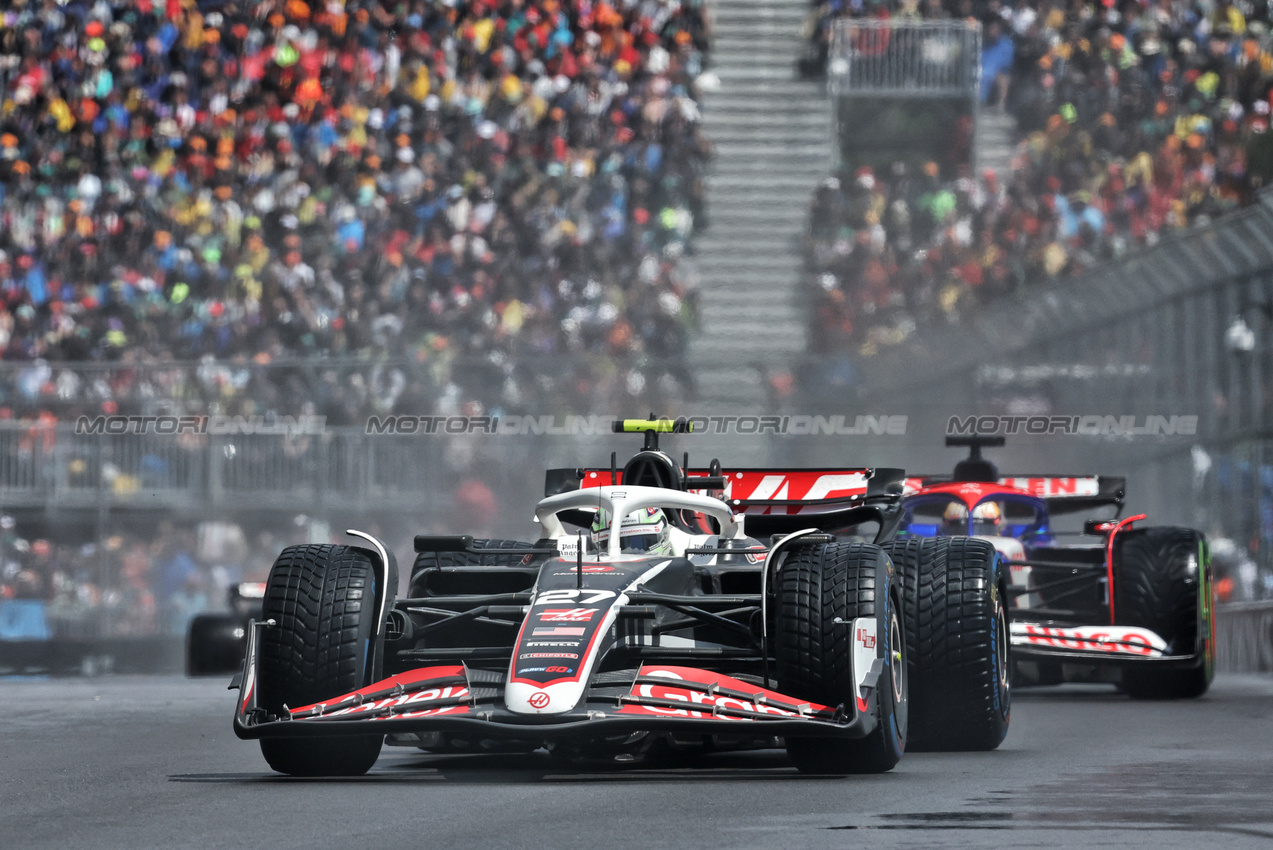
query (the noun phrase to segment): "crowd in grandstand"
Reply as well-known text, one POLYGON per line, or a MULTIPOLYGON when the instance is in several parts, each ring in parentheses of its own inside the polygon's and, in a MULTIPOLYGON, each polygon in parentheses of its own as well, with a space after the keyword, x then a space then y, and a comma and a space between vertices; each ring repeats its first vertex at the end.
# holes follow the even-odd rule
MULTIPOLYGON (((0 517, 0 601, 39 602, 40 608, 23 622, 7 624, 6 629, 21 627, 25 634, 4 634, 0 639, 133 637, 157 634, 184 635, 191 617, 200 613, 225 608, 229 585, 242 580, 263 578, 263 569, 249 565, 248 548, 241 536, 231 548, 209 540, 200 541, 194 527, 182 528, 165 522, 152 535, 117 530, 97 542, 72 542, 73 534, 50 539, 28 536, 32 532, 17 525, 11 516, 0 517)), ((259 543, 273 548, 275 541, 267 532, 259 543)), ((264 554, 266 568, 272 557, 264 554)))
POLYGON ((1268 5, 1223 0, 1188 2, 1117 1, 1060 3, 1049 0, 871 3, 836 0, 818 6, 813 38, 826 39, 835 20, 844 17, 965 18, 983 26, 983 107, 1014 114, 1022 139, 1009 170, 997 172, 899 162, 883 168, 864 166, 829 177, 814 194, 807 251, 808 288, 814 295, 813 350, 873 355, 930 322, 954 322, 981 304, 1021 288, 1072 276, 1251 201, 1254 193, 1273 172, 1273 134, 1269 134, 1273 58, 1268 5))
MULTIPOLYGON (((83 414, 188 412, 325 416, 327 425, 361 425, 369 413, 479 413, 511 408, 632 410, 693 387, 680 361, 695 323, 691 239, 706 223, 703 171, 711 150, 700 129, 696 84, 705 66, 709 32, 702 0, 12 0, 0 9, 0 419, 8 468, 24 471, 54 444, 54 424, 83 414)), ((1023 140, 1008 171, 978 173, 945 162, 874 164, 829 176, 814 194, 806 251, 814 352, 874 354, 932 322, 956 322, 975 306, 1032 285, 1071 276, 1243 204, 1273 171, 1273 37, 1268 6, 1228 0, 833 0, 816 4, 811 28, 818 68, 834 22, 845 17, 972 20, 983 27, 982 100, 1014 117, 1023 140)), ((0 517, 0 600, 41 602, 56 636, 181 634, 193 613, 220 607, 230 581, 259 577, 289 536, 281 533, 218 549, 193 527, 109 532, 93 543, 22 528, 0 517)), ((145 474, 177 474, 144 463, 103 481, 122 495, 146 484, 145 474)), ((72 456, 66 466, 69 484, 86 486, 96 467, 72 456)), ((493 510, 486 497, 464 507, 468 520, 493 510)), ((771 394, 791 394, 790 374, 770 379, 771 394)))
MULTIPOLYGON (((662 0, 568 3, 557 0, 349 0, 334 3, 300 0, 68 0, 10 3, 0 14, 0 347, 8 361, 196 361, 206 356, 247 366, 315 356, 357 356, 426 364, 431 396, 472 397, 452 374, 452 363, 487 362, 525 353, 676 359, 694 322, 691 281, 678 264, 705 215, 702 172, 710 150, 699 130, 695 82, 703 68, 708 32, 700 3, 662 0)), ((658 375, 628 372, 617 379, 627 391, 658 375)), ((0 399, 30 410, 41 399, 0 399)), ((88 390, 90 407, 113 400, 88 390)), ((37 392, 57 396, 52 382, 37 392)))
MULTIPOLYGON (((304 515, 282 522, 245 518, 245 522, 210 521, 183 523, 161 520, 148 526, 112 528, 98 540, 64 531, 44 537, 48 527, 21 523, 7 515, 0 518, 0 605, 8 601, 34 603, 27 618, 15 615, 0 621, 0 640, 15 639, 139 637, 155 635, 186 636, 191 618, 202 613, 229 610, 231 588, 241 582, 264 582, 276 556, 288 545, 303 543, 349 542, 330 524, 304 515)), ((374 530, 393 546, 409 548, 410 536, 396 524, 374 530)), ((479 524, 463 526, 480 531, 479 524)))

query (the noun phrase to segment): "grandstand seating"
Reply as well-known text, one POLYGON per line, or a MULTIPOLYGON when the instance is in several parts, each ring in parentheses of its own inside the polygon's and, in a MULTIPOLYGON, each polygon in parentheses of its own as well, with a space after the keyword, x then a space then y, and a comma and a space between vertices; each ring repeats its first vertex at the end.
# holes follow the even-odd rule
MULTIPOLYGON (((189 363, 204 357, 258 364, 314 357, 398 358, 427 364, 440 390, 487 405, 516 404, 517 380, 501 367, 516 354, 567 354, 592 362, 613 356, 628 366, 616 383, 638 389, 657 378, 630 364, 681 358, 693 325, 693 299, 677 269, 701 218, 707 146, 699 130, 694 84, 704 65, 708 34, 701 3, 458 0, 427 2, 280 0, 143 0, 116 2, 11 5, 0 14, 0 346, 6 360, 189 363), (490 387, 490 369, 452 373, 453 363, 492 362, 497 379, 490 387)), ((10 386, 5 403, 29 413, 58 397, 28 399, 10 386)))
MULTIPOLYGON (((921 8, 907 1, 893 7, 894 18, 936 17, 980 11, 987 31, 983 49, 992 52, 1007 89, 986 85, 987 109, 1005 108, 1017 121, 1022 136, 1009 170, 994 172, 939 166, 866 168, 830 175, 811 199, 811 233, 805 249, 807 291, 812 294, 811 349, 820 354, 874 355, 936 323, 954 323, 987 302, 1017 289, 1072 276, 1252 201, 1256 190, 1273 172, 1273 138, 1269 133, 1271 55, 1268 10, 1258 6, 1251 19, 1226 0, 1206 14, 1191 4, 995 3, 979 6, 926 1, 921 8)), ((819 6, 814 39, 825 38, 834 19, 857 14, 881 15, 880 8, 836 2, 819 6)))

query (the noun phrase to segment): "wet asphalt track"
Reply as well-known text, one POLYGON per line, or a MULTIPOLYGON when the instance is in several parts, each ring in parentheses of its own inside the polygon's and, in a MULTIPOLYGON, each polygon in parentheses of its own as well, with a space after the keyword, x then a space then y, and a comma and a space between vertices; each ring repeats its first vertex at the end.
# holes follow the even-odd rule
POLYGON ((1065 847, 1273 847, 1273 676, 1220 678, 1207 698, 1192 702, 1134 703, 1104 687, 1088 686, 1017 693, 1010 737, 999 751, 983 754, 910 754, 888 775, 830 779, 801 777, 778 752, 710 756, 698 768, 561 770, 541 757, 439 757, 388 747, 371 775, 356 781, 297 781, 269 774, 255 743, 237 741, 229 726, 234 695, 219 680, 127 677, 49 680, 0 679, 5 718, 0 733, 0 848, 329 848, 342 847, 471 848, 640 848, 1065 847))

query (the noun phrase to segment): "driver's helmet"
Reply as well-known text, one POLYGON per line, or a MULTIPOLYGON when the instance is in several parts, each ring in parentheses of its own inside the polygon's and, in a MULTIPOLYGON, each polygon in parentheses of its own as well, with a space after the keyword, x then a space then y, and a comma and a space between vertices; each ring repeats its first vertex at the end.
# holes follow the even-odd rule
POLYGON ((948 504, 943 515, 943 521, 946 531, 955 530, 966 534, 968 512, 966 507, 963 503, 956 501, 948 504))
POLYGON ((975 507, 972 514, 973 518, 974 533, 992 535, 998 535, 1003 512, 997 503, 992 501, 980 504, 975 507))
MULTIPOLYGON (((672 552, 669 536, 669 524, 662 509, 650 507, 627 514, 620 526, 620 552, 632 554, 666 555, 672 552)), ((598 552, 607 549, 611 527, 611 516, 607 510, 597 510, 591 528, 591 539, 598 552)))

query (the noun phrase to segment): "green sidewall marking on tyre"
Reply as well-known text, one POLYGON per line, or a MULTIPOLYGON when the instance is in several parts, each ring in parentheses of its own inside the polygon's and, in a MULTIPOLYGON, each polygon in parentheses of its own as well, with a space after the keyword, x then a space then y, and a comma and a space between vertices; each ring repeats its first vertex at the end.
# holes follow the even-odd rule
POLYGON ((1216 639, 1209 548, 1205 537, 1199 535, 1198 549, 1199 589, 1199 610, 1203 621, 1198 638, 1204 643, 1204 662, 1206 669, 1206 677, 1209 681, 1214 674, 1216 639))

